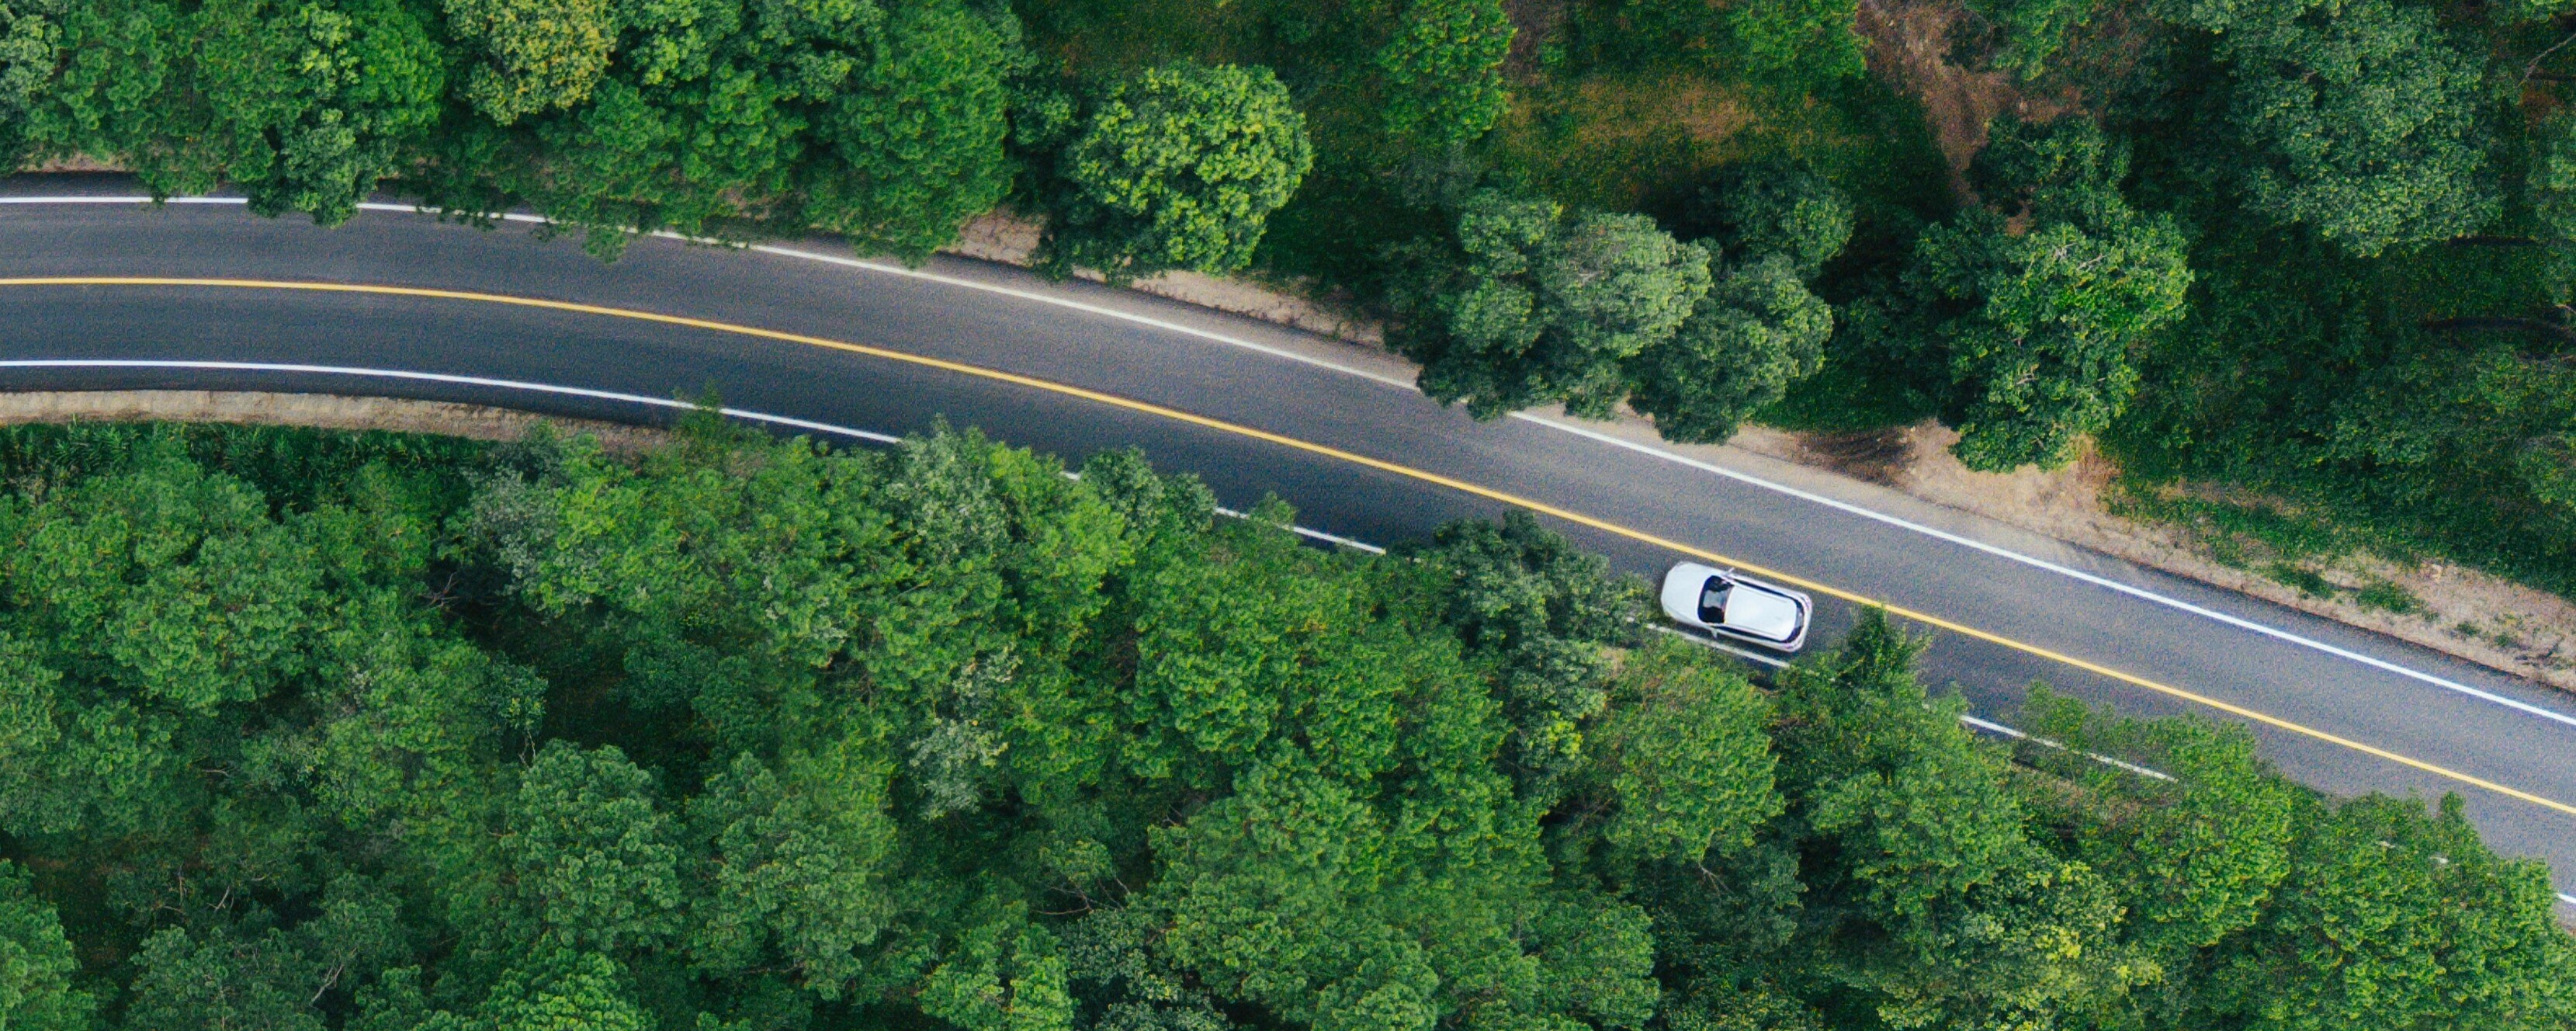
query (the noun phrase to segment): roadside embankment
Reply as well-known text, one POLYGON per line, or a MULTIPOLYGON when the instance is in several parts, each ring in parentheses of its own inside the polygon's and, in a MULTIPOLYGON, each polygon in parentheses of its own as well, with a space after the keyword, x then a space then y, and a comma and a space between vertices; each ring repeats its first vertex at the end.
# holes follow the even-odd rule
MULTIPOLYGON (((2141 565, 2352 625, 2564 689, 2576 690, 2576 602, 2489 574, 2440 561, 2402 562, 2365 551, 2276 557, 2248 554, 2222 530, 2130 516, 2115 510, 2117 469, 2090 451, 2066 469, 1986 473, 1969 470, 1948 453, 1956 433, 1930 422, 1871 434, 1826 436, 1750 426, 1725 447, 1838 475, 2141 565)), ((1372 365, 1385 362, 1382 326, 1339 306, 1246 280, 1173 272, 1135 282, 1138 292, 1312 332, 1369 352, 1372 365)), ((971 223, 949 254, 1024 267, 1039 238, 1035 222, 997 211, 971 223)), ((1652 440, 1651 424, 1630 412, 1618 419, 1622 437, 1652 440)))
POLYGON ((519 440, 540 422, 571 432, 592 434, 611 452, 630 453, 656 447, 667 437, 662 431, 614 423, 556 418, 482 405, 385 398, 292 393, 189 390, 0 392, 0 424, 88 421, 152 421, 209 422, 432 434, 492 441, 519 440))

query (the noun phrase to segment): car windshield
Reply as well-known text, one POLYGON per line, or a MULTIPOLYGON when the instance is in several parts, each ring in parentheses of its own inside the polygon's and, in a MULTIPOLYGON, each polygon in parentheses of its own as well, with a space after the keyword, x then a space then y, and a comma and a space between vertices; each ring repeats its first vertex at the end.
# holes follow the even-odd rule
POLYGON ((1712 577, 1704 586, 1699 602, 1700 616, 1702 621, 1714 624, 1723 622, 1725 605, 1733 584, 1722 577, 1712 577))

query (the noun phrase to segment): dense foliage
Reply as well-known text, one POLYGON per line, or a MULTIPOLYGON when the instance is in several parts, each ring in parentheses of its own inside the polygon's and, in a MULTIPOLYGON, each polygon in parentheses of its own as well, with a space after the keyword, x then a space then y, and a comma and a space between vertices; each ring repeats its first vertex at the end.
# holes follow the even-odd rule
POLYGON ((1175 270, 1258 274, 1338 296, 1388 320, 1390 343, 1422 363, 1425 392, 1484 417, 1549 404, 1591 417, 1633 409, 1678 441, 1722 441, 1747 422, 1866 432, 1936 417, 1960 432, 1959 458, 1994 471, 2105 452, 2140 486, 2183 478, 2257 489, 2294 517, 2402 559, 2433 552, 2576 591, 2576 324, 2576 149, 2574 20, 2552 1, 2441 6, 2417 0, 1983 0, 1862 6, 1845 0, 794 0, 0 0, 0 161, 111 159, 157 194, 238 188, 258 211, 341 221, 368 195, 390 191, 477 222, 532 208, 609 258, 638 230, 730 238, 823 230, 868 251, 922 260, 997 205, 1039 222, 1038 267, 1123 281, 1175 270))
POLYGON ((1079 469, 953 432, 862 455, 741 437, 705 422, 636 459, 547 435, 502 448, 423 438, 215 428, 13 427, 0 447, 0 1022, 29 1029, 1029 1029, 2569 1027, 2576 1023, 2576 943, 2553 924, 2544 870, 2482 849, 2452 803, 2318 799, 2264 770, 2241 729, 2115 719, 2040 692, 2025 719, 2072 750, 1983 744, 1912 673, 1919 645, 1878 618, 1762 691, 1718 655, 1644 629, 1642 589, 1527 519, 1455 526, 1380 559, 1301 546, 1276 503, 1221 521, 1205 488, 1112 452, 1079 469), (2155 766, 2157 780, 2082 758, 2088 751, 2155 766))

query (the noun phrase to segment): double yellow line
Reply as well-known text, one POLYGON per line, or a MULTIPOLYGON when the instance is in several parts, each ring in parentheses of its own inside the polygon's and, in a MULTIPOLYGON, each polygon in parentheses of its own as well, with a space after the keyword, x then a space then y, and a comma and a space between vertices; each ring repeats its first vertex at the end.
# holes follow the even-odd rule
POLYGON ((2575 817, 2576 806, 2337 735, 2323 730, 1928 614, 1730 557, 1546 503, 1423 470, 1263 430, 1106 393, 974 365, 854 343, 711 320, 571 302, 464 291, 376 285, 210 278, 146 277, 0 277, 0 287, 186 287, 338 293, 463 301, 620 318, 771 340, 833 350, 994 381, 1088 401, 1277 445, 1480 497, 1723 566, 1729 566, 1855 604, 1881 608, 1892 615, 2051 661, 2287 732, 2337 746, 2575 817))

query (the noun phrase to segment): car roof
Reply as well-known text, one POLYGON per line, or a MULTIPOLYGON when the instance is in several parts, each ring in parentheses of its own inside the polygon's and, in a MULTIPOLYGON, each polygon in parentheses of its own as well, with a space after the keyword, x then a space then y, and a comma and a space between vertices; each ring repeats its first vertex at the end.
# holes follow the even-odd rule
POLYGON ((1729 592, 1724 614, 1724 623, 1729 628, 1774 640, 1787 641, 1796 637, 1804 618, 1803 606, 1794 597, 1761 583, 1735 579, 1733 591, 1729 592))

